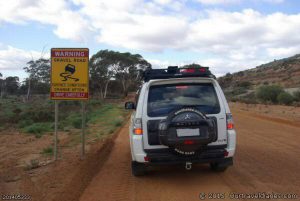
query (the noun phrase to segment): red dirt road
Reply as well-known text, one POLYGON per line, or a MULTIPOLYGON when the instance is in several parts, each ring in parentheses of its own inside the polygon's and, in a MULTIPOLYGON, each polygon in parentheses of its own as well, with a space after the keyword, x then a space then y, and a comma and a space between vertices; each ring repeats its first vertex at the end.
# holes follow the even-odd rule
POLYGON ((130 163, 131 159, 130 152, 128 134, 128 124, 123 128, 116 139, 109 157, 100 170, 92 180, 81 196, 80 201, 115 201, 119 200, 154 201, 187 201, 200 200, 198 195, 202 192, 207 193, 225 193, 226 197, 225 200, 229 200, 228 196, 230 192, 241 193, 271 192, 278 193, 291 193, 298 194, 298 200, 300 195, 300 125, 291 125, 286 122, 258 116, 246 111, 234 109, 233 112, 236 128, 238 135, 238 146, 236 155, 233 166, 223 173, 215 173, 210 170, 208 165, 194 165, 192 171, 186 171, 183 166, 169 166, 152 168, 146 176, 138 178, 131 176, 130 163))

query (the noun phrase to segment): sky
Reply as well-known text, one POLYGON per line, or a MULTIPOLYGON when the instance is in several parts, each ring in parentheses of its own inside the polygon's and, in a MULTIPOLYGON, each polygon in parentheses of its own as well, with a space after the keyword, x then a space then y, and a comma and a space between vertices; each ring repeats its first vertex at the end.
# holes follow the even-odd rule
POLYGON ((22 80, 27 76, 23 68, 29 60, 49 57, 50 49, 54 47, 86 47, 90 49, 90 56, 100 50, 107 49, 123 52, 139 53, 156 68, 166 67, 170 65, 181 65, 195 63, 205 66, 209 66, 213 73, 220 76, 228 72, 235 72, 255 67, 261 64, 300 53, 300 0, 294 0, 8 0, 0 0, 0 72, 5 76, 19 76, 22 80))

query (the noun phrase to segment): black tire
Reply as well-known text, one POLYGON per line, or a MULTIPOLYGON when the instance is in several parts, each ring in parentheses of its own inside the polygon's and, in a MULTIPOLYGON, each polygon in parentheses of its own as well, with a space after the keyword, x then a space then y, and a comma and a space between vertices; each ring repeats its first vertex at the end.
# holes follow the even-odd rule
POLYGON ((210 167, 212 171, 219 172, 223 172, 227 170, 228 166, 226 165, 221 164, 223 163, 210 163, 210 167))
POLYGON ((133 175, 139 177, 137 176, 141 176, 145 175, 146 171, 146 167, 145 164, 136 162, 134 161, 133 160, 131 165, 132 173, 133 175))
POLYGON ((176 109, 172 112, 168 114, 167 118, 160 121, 158 125, 158 130, 159 140, 160 144, 167 146, 178 151, 175 152, 181 153, 186 156, 186 152, 195 152, 210 143, 217 140, 217 127, 215 122, 212 118, 208 118, 205 114, 198 110, 197 108, 189 106, 185 106, 179 109, 176 109), (199 136, 189 136, 179 137, 177 134, 177 128, 184 128, 201 129, 202 136, 198 135, 199 136), (193 144, 185 144, 185 140, 191 140, 193 144))

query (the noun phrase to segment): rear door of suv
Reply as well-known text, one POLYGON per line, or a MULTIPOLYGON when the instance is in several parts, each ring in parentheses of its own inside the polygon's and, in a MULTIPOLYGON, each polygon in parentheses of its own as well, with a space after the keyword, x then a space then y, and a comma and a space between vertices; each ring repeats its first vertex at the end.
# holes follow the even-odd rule
POLYGON ((156 80, 149 81, 144 99, 143 110, 143 130, 144 132, 143 137, 144 149, 167 148, 159 143, 158 128, 159 121, 166 118, 170 112, 183 106, 191 106, 195 107, 209 117, 214 119, 216 121, 218 129, 218 137, 217 141, 209 144, 210 146, 217 145, 227 145, 226 124, 226 116, 224 107, 216 81, 210 78, 180 78, 182 79, 156 80))

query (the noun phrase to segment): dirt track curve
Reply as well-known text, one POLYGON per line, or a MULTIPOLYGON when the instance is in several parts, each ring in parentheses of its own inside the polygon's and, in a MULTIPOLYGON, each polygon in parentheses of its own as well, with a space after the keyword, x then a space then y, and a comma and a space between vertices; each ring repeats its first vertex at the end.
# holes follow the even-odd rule
MULTIPOLYGON (((199 200, 199 192, 212 193, 225 193, 234 192, 239 193, 246 192, 250 193, 259 192, 292 193, 297 193, 300 197, 300 125, 290 125, 285 122, 273 121, 252 115, 248 112, 244 111, 233 111, 236 127, 238 134, 238 146, 236 156, 234 160, 234 166, 230 168, 224 173, 217 173, 211 172, 208 165, 194 165, 192 171, 186 171, 183 166, 175 166, 155 167, 144 177, 136 178, 131 175, 130 164, 130 153, 128 135, 128 124, 123 128, 116 139, 114 146, 107 160, 99 172, 93 179, 80 198, 81 201, 116 201, 120 200, 139 201, 160 201, 188 201, 199 200)), ((229 200, 228 197, 224 200, 229 200)))

